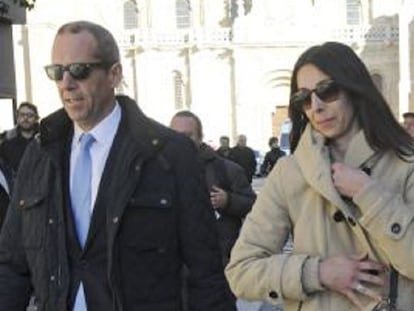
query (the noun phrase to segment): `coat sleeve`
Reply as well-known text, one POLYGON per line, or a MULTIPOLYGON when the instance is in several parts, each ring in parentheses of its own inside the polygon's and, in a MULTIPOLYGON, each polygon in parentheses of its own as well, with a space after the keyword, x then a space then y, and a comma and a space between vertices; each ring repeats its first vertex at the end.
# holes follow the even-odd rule
POLYGON ((285 178, 284 174, 286 161, 280 161, 268 177, 257 198, 251 212, 247 216, 238 239, 232 251, 230 261, 226 268, 226 275, 231 288, 237 297, 252 300, 266 300, 274 304, 280 304, 282 298, 288 298, 292 300, 306 300, 308 296, 304 289, 304 281, 308 285, 318 283, 317 276, 318 258, 312 258, 305 254, 284 254, 282 250, 292 228, 288 210, 288 203, 283 185, 285 178), (304 273, 306 263, 308 273, 304 273), (309 279, 304 280, 305 276, 309 279))
POLYGON ((406 163, 395 165, 395 161, 388 161, 386 165, 378 164, 383 167, 387 167, 388 171, 380 173, 383 176, 374 176, 371 181, 354 196, 353 200, 361 210, 362 215, 359 220, 360 223, 366 231, 375 248, 380 249, 382 254, 385 254, 387 263, 393 265, 399 273, 405 276, 410 280, 414 280, 414 266, 412 263, 414 256, 414 163, 406 163))
POLYGON ((227 192, 228 196, 228 203, 224 208, 219 210, 219 212, 242 218, 246 216, 249 213, 256 198, 256 195, 253 190, 251 185, 248 181, 244 172, 242 168, 234 163, 228 161, 226 164, 226 169, 228 173, 230 184, 230 188, 227 192))
MULTIPOLYGON (((180 246, 184 261, 189 271, 188 283, 189 311, 236 311, 235 301, 224 275, 224 268, 222 264, 214 213, 213 208, 210 203, 209 195, 199 162, 198 163, 195 150, 184 144, 176 154, 175 168, 180 205, 179 224, 180 246)), ((192 148, 193 143, 189 142, 192 148)))
POLYGON ((2 228, 0 236, 0 305, 2 310, 25 310, 29 302, 31 292, 30 275, 20 237, 20 214, 12 200, 12 204, 9 206, 6 219, 2 228))

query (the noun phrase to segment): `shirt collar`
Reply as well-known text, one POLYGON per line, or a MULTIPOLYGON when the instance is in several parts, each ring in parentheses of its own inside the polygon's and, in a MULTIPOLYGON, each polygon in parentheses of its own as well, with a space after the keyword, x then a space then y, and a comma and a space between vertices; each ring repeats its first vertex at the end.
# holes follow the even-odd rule
MULTIPOLYGON (((93 135, 97 143, 105 144, 107 142, 111 142, 115 134, 121 119, 121 110, 119 105, 117 101, 116 101, 113 109, 109 115, 108 115, 95 126, 89 133, 93 135)), ((79 139, 82 134, 85 133, 75 122, 74 125, 74 132, 73 141, 75 144, 79 142, 79 139)))

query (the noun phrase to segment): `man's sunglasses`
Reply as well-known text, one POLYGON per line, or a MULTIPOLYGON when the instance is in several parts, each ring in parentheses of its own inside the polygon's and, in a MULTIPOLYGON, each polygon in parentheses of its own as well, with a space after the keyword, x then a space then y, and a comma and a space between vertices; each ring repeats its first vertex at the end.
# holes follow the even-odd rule
POLYGON ((339 85, 333 80, 329 79, 330 80, 324 80, 318 83, 315 89, 310 90, 304 88, 299 90, 291 96, 290 102, 297 110, 302 112, 311 108, 312 101, 311 97, 314 92, 318 98, 325 103, 329 103, 337 100, 339 97, 341 89, 339 85))
POLYGON ((106 69, 110 67, 108 63, 100 62, 93 63, 75 63, 69 64, 65 66, 64 65, 56 64, 48 65, 44 67, 47 75, 51 80, 56 81, 62 81, 63 77, 65 71, 68 71, 72 78, 76 80, 80 80, 87 79, 91 73, 94 68, 101 68, 106 69))

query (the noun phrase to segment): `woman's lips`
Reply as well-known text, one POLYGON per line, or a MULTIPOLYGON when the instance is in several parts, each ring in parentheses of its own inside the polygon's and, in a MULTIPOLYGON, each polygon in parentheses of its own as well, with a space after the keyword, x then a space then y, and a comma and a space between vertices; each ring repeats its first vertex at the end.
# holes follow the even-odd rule
POLYGON ((331 126, 334 120, 334 118, 326 118, 328 119, 324 119, 316 122, 318 126, 319 127, 324 128, 328 127, 332 127, 331 126))

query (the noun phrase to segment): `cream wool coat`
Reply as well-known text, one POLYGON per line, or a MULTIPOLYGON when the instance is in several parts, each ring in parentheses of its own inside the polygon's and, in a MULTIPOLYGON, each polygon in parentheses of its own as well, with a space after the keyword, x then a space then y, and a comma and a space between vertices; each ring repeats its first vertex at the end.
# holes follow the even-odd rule
MULTIPOLYGON (((247 217, 232 253, 230 262, 226 269, 226 275, 233 291, 238 297, 255 300, 265 300, 274 304, 284 303, 284 311, 348 311, 357 309, 346 297, 331 291, 324 290, 319 283, 318 277, 319 259, 342 254, 355 255, 368 254, 369 258, 392 265, 399 271, 398 298, 398 307, 404 311, 414 310, 414 163, 404 162, 391 153, 376 157, 366 141, 362 131, 355 136, 346 153, 344 162, 353 167, 360 167, 366 162, 366 166, 372 166, 372 181, 358 192, 354 197, 355 206, 344 202, 332 184, 329 153, 322 136, 316 133, 308 125, 294 154, 280 159, 268 177, 260 192, 251 212, 247 217), (282 247, 291 231, 294 237, 292 254, 282 254, 282 247), (334 221, 334 213, 341 210, 346 219, 340 222, 334 221), (311 293, 305 293, 304 287, 311 293)), ((376 303, 371 299, 358 294, 364 302, 366 311, 372 310, 376 303)), ((388 285, 384 288, 370 287, 384 295, 388 295, 388 285)), ((385 272, 386 279, 390 273, 385 272)))

